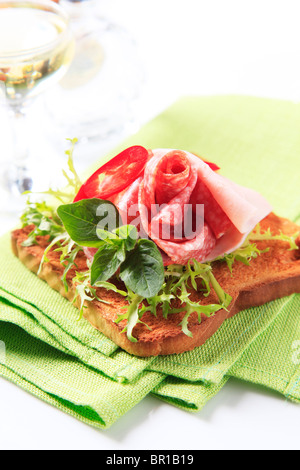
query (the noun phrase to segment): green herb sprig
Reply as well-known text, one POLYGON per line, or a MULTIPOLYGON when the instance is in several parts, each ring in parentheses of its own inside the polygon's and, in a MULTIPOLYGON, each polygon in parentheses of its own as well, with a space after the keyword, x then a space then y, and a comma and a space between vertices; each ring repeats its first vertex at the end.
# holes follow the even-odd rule
POLYGON ((277 235, 273 235, 269 227, 266 231, 262 232, 260 223, 258 224, 248 237, 246 243, 251 240, 252 241, 281 241, 289 243, 290 247, 290 251, 296 250, 300 249, 299 248, 296 242, 296 241, 300 234, 300 232, 296 232, 296 233, 290 236, 282 233, 282 231, 277 235))
POLYGON ((164 267, 162 257, 157 247, 153 241, 144 239, 137 239, 137 229, 133 226, 119 226, 121 220, 117 208, 111 203, 97 199, 88 199, 73 204, 60 206, 57 212, 71 238, 81 246, 97 249, 91 268, 91 282, 93 286, 99 282, 108 281, 118 272, 121 280, 125 283, 126 287, 138 295, 146 298, 155 296, 161 289, 164 282, 164 267), (111 230, 107 229, 117 226, 111 230))

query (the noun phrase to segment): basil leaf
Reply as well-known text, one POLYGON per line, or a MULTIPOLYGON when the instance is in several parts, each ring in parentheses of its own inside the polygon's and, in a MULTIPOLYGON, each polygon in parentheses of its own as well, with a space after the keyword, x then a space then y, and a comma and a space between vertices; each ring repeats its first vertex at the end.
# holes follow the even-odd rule
POLYGON ((138 237, 138 233, 136 227, 132 226, 121 226, 112 233, 101 229, 97 229, 98 238, 106 242, 107 243, 115 245, 120 247, 124 246, 126 251, 131 251, 135 247, 138 237))
POLYGON ((124 260, 126 256, 124 248, 109 244, 107 244, 104 242, 102 247, 98 251, 95 256, 91 268, 91 283, 93 287, 97 283, 104 281, 108 281, 116 272, 124 260))
POLYGON ((97 234, 97 229, 107 230, 112 231, 121 224, 121 219, 117 209, 111 202, 98 199, 87 199, 71 204, 60 206, 57 211, 59 216, 63 223, 66 230, 73 241, 82 246, 91 247, 99 247, 102 243, 97 234))
POLYGON ((127 256, 125 262, 121 265, 120 276, 123 281, 130 290, 139 295, 146 298, 150 298, 158 294, 164 283, 164 267, 162 257, 155 243, 149 240, 138 240, 136 247, 127 256))
POLYGON ((97 234, 98 238, 109 243, 120 246, 124 245, 127 251, 131 251, 135 247, 138 237, 138 233, 136 227, 130 225, 127 225, 116 228, 113 232, 109 232, 106 230, 101 229, 97 229, 97 234))
POLYGON ((104 241, 117 244, 122 245, 123 241, 115 234, 106 230, 97 228, 97 230, 96 232, 99 239, 104 241))
POLYGON ((132 225, 126 225, 120 227, 115 230, 114 231, 114 232, 118 237, 124 241, 125 247, 127 251, 131 251, 135 247, 137 239, 138 239, 138 233, 136 227, 132 225))

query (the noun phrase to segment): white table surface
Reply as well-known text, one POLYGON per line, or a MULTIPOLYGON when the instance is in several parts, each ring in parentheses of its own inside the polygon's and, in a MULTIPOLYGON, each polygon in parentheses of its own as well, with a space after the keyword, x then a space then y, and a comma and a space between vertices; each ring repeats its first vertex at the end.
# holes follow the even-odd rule
MULTIPOLYGON (((148 79, 140 105, 139 121, 144 122, 158 113, 178 97, 189 94, 244 94, 300 101, 300 57, 299 0, 203 0, 110 0, 104 1, 103 6, 113 19, 127 27, 137 39, 139 49, 144 59, 148 79)), ((299 429, 300 407, 287 401, 279 395, 265 389, 232 379, 215 398, 210 401, 201 413, 189 414, 149 396, 107 431, 98 431, 59 411, 4 380, 0 378, 0 449, 102 449, 106 450, 163 449, 300 449, 299 429)), ((12 214, 0 215, 0 233, 4 232, 17 223, 16 217, 12 214)), ((7 123, 0 111, 1 155, 9 150, 5 131, 7 123)), ((91 152, 99 155, 104 149, 94 147, 91 152)), ((120 140, 120 136, 113 142, 106 143, 108 148, 120 140)))

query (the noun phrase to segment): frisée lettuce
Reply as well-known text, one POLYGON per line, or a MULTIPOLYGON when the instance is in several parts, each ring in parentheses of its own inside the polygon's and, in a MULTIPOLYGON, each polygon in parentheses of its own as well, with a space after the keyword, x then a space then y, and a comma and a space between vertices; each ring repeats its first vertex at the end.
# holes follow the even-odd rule
POLYGON ((81 318, 88 303, 94 301, 108 303, 98 295, 98 289, 103 288, 114 291, 127 300, 127 306, 115 322, 125 322, 124 332, 130 341, 135 342, 134 329, 138 323, 146 324, 141 320, 146 312, 157 316, 159 309, 165 319, 174 314, 182 314, 180 325, 186 336, 192 336, 189 325, 191 315, 196 315, 200 324, 203 315, 209 317, 222 309, 228 309, 232 300, 231 296, 225 292, 214 275, 215 262, 225 262, 232 273, 234 263, 241 262, 249 266, 252 259, 262 255, 268 249, 261 251, 257 245, 257 241, 279 240, 289 243, 291 250, 298 248, 295 241, 298 234, 290 237, 284 234, 274 235, 270 231, 262 232, 260 225, 250 234, 240 248, 213 261, 201 264, 193 258, 185 266, 173 264, 165 268, 161 252, 155 243, 150 239, 138 238, 137 227, 130 225, 122 225, 122 220, 117 208, 111 201, 97 199, 86 199, 73 203, 74 198, 81 184, 73 163, 73 152, 77 140, 71 140, 71 150, 66 152, 68 159, 68 172, 63 172, 69 186, 63 191, 56 191, 52 189, 43 194, 45 198, 51 198, 52 202, 29 201, 21 219, 23 227, 31 225, 32 230, 23 245, 28 247, 38 243, 39 237, 48 237, 49 243, 42 260, 40 268, 49 261, 47 256, 52 249, 60 254, 60 262, 63 267, 62 281, 67 291, 70 287, 69 271, 74 268, 76 273, 71 282, 76 292, 74 300, 80 299, 79 305, 81 318), (87 272, 77 271, 77 255, 88 248, 96 250, 92 261, 87 261, 87 272), (217 302, 210 304, 192 301, 192 291, 201 291, 205 299, 213 291, 217 302))

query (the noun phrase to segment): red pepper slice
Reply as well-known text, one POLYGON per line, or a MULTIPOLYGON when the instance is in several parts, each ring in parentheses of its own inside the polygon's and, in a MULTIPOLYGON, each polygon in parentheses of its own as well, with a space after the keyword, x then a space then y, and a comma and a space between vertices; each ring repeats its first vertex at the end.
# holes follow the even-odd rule
POLYGON ((214 171, 217 171, 221 169, 218 165, 212 162, 207 161, 203 160, 203 158, 196 153, 192 153, 201 159, 205 163, 214 171))
POLYGON ((220 168, 217 164, 211 162, 205 161, 205 162, 213 171, 217 171, 221 169, 220 168))
POLYGON ((105 164, 94 173, 82 186, 74 201, 75 202, 85 199, 93 198, 106 199, 124 190, 137 179, 143 170, 148 160, 149 156, 148 150, 141 146, 134 146, 125 150, 105 164))

